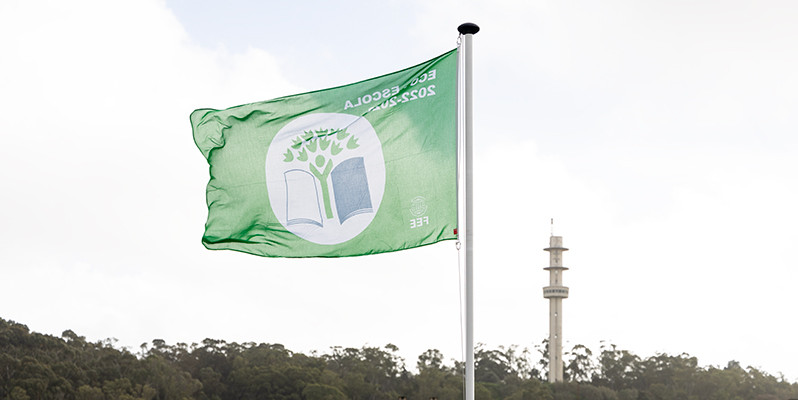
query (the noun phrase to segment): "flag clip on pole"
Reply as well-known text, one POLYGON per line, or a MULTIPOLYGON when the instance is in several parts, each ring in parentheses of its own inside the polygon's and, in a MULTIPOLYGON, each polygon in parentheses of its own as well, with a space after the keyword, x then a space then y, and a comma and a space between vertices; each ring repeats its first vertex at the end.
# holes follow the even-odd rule
POLYGON ((464 118, 458 118, 459 121, 464 121, 465 151, 465 238, 465 344, 465 400, 475 400, 475 374, 473 320, 473 221, 473 210, 472 161, 473 157, 472 146, 472 53, 471 48, 473 35, 481 29, 474 23, 463 23, 458 28, 462 41, 460 49, 463 53, 463 62, 460 68, 463 78, 464 118))

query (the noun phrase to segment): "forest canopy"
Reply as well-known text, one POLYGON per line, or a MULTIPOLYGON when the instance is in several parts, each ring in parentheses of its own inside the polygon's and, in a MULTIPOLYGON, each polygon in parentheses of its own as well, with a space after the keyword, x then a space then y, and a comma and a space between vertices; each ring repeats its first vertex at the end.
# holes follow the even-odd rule
MULTIPOLYGON (((292 351, 279 344, 228 342, 211 338, 189 345, 184 343, 168 344, 159 339, 143 344, 135 353, 126 348, 117 348, 113 339, 92 342, 68 329, 59 337, 31 332, 25 325, 0 318, 0 398, 18 400, 32 399, 127 400, 237 399, 314 400, 394 400, 404 396, 409 400, 427 399, 454 400, 463 398, 463 363, 447 359, 436 349, 427 350, 409 365, 396 346, 350 348, 332 347, 324 354, 312 353, 308 355, 292 351)), ((798 398, 798 384, 732 360, 724 367, 700 367, 696 358, 686 354, 673 355, 661 354, 643 358, 613 345, 605 345, 595 353, 583 345, 576 345, 565 355, 565 383, 551 384, 545 381, 548 359, 545 342, 531 350, 514 346, 491 349, 479 344, 475 354, 476 399, 543 400, 649 400, 662 399, 785 400, 798 398)))

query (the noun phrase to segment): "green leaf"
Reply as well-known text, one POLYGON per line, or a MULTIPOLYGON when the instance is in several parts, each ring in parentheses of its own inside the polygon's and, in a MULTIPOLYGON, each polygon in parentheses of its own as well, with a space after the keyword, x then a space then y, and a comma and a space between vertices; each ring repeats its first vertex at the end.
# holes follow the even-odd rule
POLYGON ((319 139, 319 147, 321 151, 322 151, 326 150, 329 146, 331 142, 331 141, 329 138, 325 137, 319 139))
POLYGON ((331 147, 331 153, 333 156, 339 154, 343 149, 337 144, 339 143, 333 143, 331 147))
POLYGON ((349 134, 346 129, 345 127, 344 129, 338 130, 336 136, 337 140, 342 141, 347 137, 349 136, 349 134))
POLYGON ((349 149, 355 149, 359 147, 359 145, 357 142, 358 139, 357 138, 353 136, 354 137, 351 137, 347 143, 346 147, 349 149))
POLYGON ((308 160, 308 155, 306 151, 307 150, 303 148, 299 153, 298 158, 296 158, 300 161, 304 161, 303 162, 308 160))
POLYGON ((290 162, 293 161, 294 157, 292 152, 289 148, 284 155, 285 159, 282 161, 286 162, 290 162))

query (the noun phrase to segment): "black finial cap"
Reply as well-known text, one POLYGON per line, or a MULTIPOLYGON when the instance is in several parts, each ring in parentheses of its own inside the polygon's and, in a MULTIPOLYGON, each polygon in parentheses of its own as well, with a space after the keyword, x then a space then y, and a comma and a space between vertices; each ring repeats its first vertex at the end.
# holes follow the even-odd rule
POLYGON ((462 24, 458 26, 458 30, 460 34, 476 34, 480 30, 479 26, 473 23, 468 22, 462 24))

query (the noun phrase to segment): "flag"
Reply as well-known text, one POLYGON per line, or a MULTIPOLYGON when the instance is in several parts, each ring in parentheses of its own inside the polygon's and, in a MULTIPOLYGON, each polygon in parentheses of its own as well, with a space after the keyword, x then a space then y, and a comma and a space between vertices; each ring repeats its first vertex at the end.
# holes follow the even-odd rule
POLYGON ((345 257, 396 251, 456 238, 457 208, 456 184, 457 52, 452 50, 436 58, 397 72, 347 85, 238 106, 223 110, 197 109, 191 115, 194 141, 209 163, 210 175, 206 193, 208 216, 202 241, 206 248, 234 250, 269 257, 345 257))

